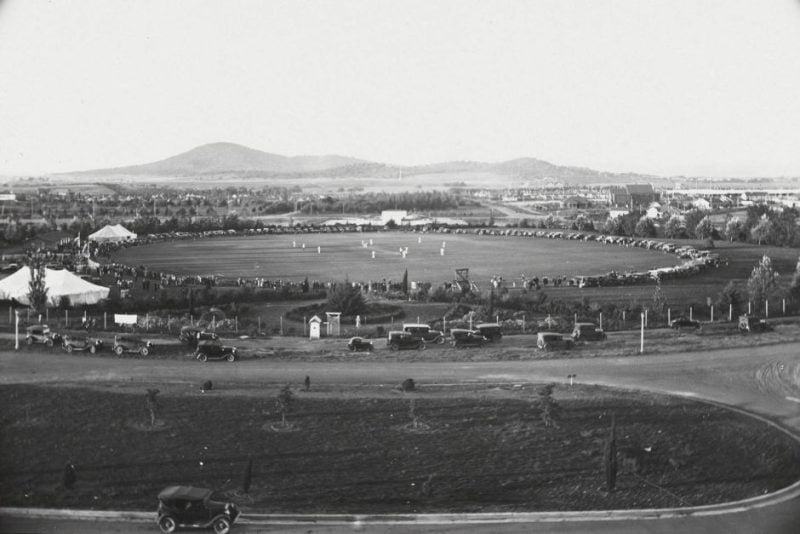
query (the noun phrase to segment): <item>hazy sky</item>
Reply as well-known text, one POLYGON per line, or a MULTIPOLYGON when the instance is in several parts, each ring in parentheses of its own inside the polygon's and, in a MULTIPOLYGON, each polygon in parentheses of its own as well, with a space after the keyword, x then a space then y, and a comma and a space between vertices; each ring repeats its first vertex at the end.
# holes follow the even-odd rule
POLYGON ((800 0, 560 0, 546 1, 438 0, 288 1, 4 0, 0 1, 0 173, 82 170, 155 161, 209 142, 228 141, 279 154, 339 154, 388 163, 417 164, 449 160, 497 161, 526 156, 609 171, 633 171, 666 175, 800 175, 800 0))

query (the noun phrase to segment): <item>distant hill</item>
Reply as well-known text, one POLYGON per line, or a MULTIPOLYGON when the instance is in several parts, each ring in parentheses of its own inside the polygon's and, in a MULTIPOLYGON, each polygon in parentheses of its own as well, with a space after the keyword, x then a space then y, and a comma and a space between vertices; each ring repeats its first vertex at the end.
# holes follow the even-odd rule
POLYGON ((602 172, 586 168, 555 165, 535 158, 523 158, 493 163, 466 161, 447 162, 417 166, 393 166, 339 155, 289 157, 265 152, 236 144, 220 142, 204 145, 163 160, 140 165, 66 173, 73 176, 95 177, 129 175, 133 177, 193 177, 204 179, 224 177, 249 179, 270 178, 302 179, 322 177, 332 179, 355 177, 380 180, 431 174, 441 175, 444 181, 458 181, 465 175, 473 175, 472 185, 502 187, 523 182, 550 181, 567 184, 658 182, 665 178, 634 173, 620 174, 602 172))
POLYGON ((301 156, 289 157, 265 152, 232 143, 214 143, 201 146, 169 158, 151 163, 132 166, 85 171, 71 174, 94 174, 161 175, 177 175, 181 176, 192 175, 217 174, 236 172, 274 174, 297 174, 312 173, 345 167, 367 165, 371 163, 354 158, 333 155, 317 156, 301 156))

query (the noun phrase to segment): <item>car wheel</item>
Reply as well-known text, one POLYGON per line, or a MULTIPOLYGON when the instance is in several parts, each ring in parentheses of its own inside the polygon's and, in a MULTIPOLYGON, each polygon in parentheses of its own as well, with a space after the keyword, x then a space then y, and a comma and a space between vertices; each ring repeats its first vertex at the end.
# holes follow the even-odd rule
POLYGON ((391 343, 389 348, 393 351, 397 351, 399 349, 399 345, 396 343, 391 343))
POLYGON ((95 345, 92 345, 89 350, 89 351, 91 354, 95 354, 97 350, 97 349, 95 345))
POLYGON ((352 352, 356 351, 356 347, 354 346, 350 346, 348 347, 351 352, 352 352))
POLYGON ((114 348, 115 355, 122 356, 124 352, 124 348, 122 346, 118 346, 114 348))
POLYGON ((48 339, 46 342, 46 345, 49 347, 53 347, 54 343, 52 339, 48 339))
POLYGON ((228 354, 226 358, 227 361, 229 362, 233 362, 237 359, 236 358, 234 354, 228 354))
POLYGON ((142 347, 140 350, 140 354, 143 356, 148 356, 149 354, 149 349, 146 347, 142 347))
POLYGON ((207 357, 205 354, 201 354, 197 356, 197 359, 202 362, 206 362, 207 361, 207 357))
POLYGON ((231 525, 229 520, 224 517, 220 517, 214 521, 213 525, 213 529, 216 534, 227 534, 230 530, 231 525))
POLYGON ((441 337, 437 339, 436 343, 440 344, 444 344, 445 342, 445 341, 444 337, 441 337))
POLYGON ((65 348, 65 349, 67 353, 71 353, 73 352, 73 348, 72 345, 67 345, 65 348))
POLYGON ((426 346, 426 344, 424 343, 420 343, 418 346, 418 350, 425 350, 426 346))
POLYGON ((159 519, 158 524, 160 529, 162 533, 169 534, 175 532, 177 526, 177 522, 173 517, 169 516, 164 516, 159 519))

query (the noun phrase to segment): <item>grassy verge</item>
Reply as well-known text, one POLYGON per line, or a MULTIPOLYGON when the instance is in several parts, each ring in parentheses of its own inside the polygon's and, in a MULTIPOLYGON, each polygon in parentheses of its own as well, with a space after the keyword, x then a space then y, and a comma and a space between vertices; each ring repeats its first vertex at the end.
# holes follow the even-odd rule
POLYGON ((229 493, 247 509, 274 512, 385 512, 586 510, 634 507, 641 508, 708 504, 759 495, 786 486, 800 477, 800 446, 759 421, 701 403, 647 394, 623 393, 595 387, 556 388, 558 428, 544 426, 536 387, 475 388, 424 387, 416 393, 404 393, 388 388, 294 391, 296 401, 288 416, 291 431, 283 431, 274 399, 279 386, 239 386, 241 390, 205 392, 162 386, 157 425, 150 429, 143 385, 107 384, 90 389, 77 387, 5 386, 0 389, 1 414, 0 497, 4 505, 151 510, 156 493, 166 485, 178 483, 212 487, 229 493), (605 492, 601 453, 612 413, 617 417, 618 447, 651 447, 637 475, 621 461, 617 492, 605 492), (78 480, 71 491, 62 487, 62 472, 66 461, 76 464, 78 480), (241 483, 248 458, 254 459, 253 482, 249 494, 242 494, 241 483), (411 425, 410 400, 414 399, 417 427, 411 425))

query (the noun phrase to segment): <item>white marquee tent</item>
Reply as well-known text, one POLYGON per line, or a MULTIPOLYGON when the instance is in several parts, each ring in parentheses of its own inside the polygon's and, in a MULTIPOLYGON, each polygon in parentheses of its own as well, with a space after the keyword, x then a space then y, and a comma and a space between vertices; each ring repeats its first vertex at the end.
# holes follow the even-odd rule
POLYGON ((105 242, 120 242, 133 240, 137 238, 137 234, 129 231, 120 224, 115 225, 107 225, 92 234, 88 235, 88 240, 100 243, 105 242))
MULTIPOLYGON (((84 304, 89 305, 94 304, 108 296, 109 288, 93 284, 66 270, 56 270, 45 268, 45 285, 47 289, 48 306, 56 307, 63 296, 69 297, 72 306, 84 304)), ((14 273, 0 281, 0 299, 7 300, 15 300, 25 305, 29 304, 28 296, 30 277, 30 270, 29 266, 24 266, 14 273)))

